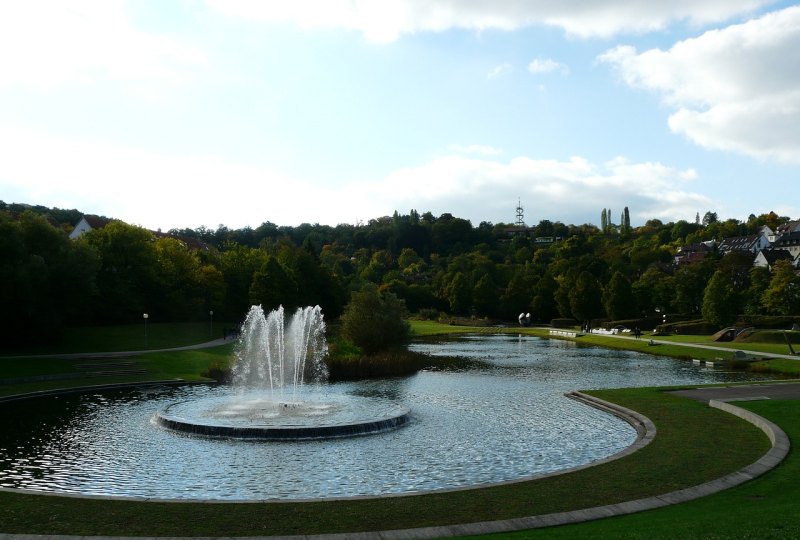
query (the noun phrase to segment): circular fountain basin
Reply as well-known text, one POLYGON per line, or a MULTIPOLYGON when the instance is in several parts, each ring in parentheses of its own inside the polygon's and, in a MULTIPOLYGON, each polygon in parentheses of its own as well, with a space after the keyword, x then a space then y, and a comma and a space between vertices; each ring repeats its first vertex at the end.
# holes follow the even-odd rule
POLYGON ((358 396, 326 395, 293 395, 286 398, 272 396, 266 393, 253 392, 245 394, 228 396, 216 396, 204 399, 182 401, 170 405, 156 414, 155 420, 158 425, 171 430, 205 437, 247 439, 270 441, 288 441, 360 436, 395 429, 407 423, 410 417, 409 409, 384 399, 358 396))

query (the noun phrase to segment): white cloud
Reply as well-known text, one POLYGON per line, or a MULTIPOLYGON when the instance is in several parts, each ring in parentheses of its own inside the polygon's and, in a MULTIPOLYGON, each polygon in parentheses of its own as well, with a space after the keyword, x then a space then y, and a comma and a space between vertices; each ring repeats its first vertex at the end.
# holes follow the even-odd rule
POLYGON ((495 78, 509 73, 513 70, 513 66, 509 63, 503 63, 491 69, 487 74, 487 78, 495 78))
POLYGON ((599 165, 580 157, 574 157, 567 161, 538 160, 527 157, 518 157, 506 162, 456 156, 446 156, 420 166, 397 170, 378 183, 362 184, 355 189, 389 210, 398 209, 422 208, 437 212, 451 212, 455 215, 470 217, 475 221, 513 222, 513 203, 519 198, 524 202, 527 222, 536 223, 542 219, 557 220, 569 223, 598 222, 600 209, 606 207, 619 212, 628 205, 636 215, 668 220, 691 219, 699 209, 711 207, 711 201, 706 196, 691 190, 692 181, 697 175, 693 170, 681 170, 658 163, 632 163, 621 157, 599 165))
POLYGON ((225 225, 236 228, 248 225, 256 226, 266 220, 282 224, 298 224, 300 219, 309 221, 334 222, 348 202, 340 194, 327 188, 316 186, 266 168, 232 162, 215 155, 191 155, 175 156, 107 143, 85 142, 68 140, 0 127, 0 146, 5 155, 0 165, 0 193, 15 193, 20 199, 5 202, 23 202, 79 209, 88 213, 99 213, 153 229, 225 225))
POLYGON ((800 7, 790 7, 741 24, 707 32, 696 38, 678 42, 670 50, 653 49, 639 53, 631 46, 619 46, 600 56, 600 60, 614 66, 628 85, 659 92, 667 105, 676 110, 668 119, 671 130, 706 148, 730 150, 761 158, 770 158, 786 162, 800 163, 800 69, 800 7))
POLYGON ((295 0, 291 2, 264 2, 257 0, 207 0, 209 7, 233 17, 271 22, 292 22, 303 28, 336 27, 362 32, 368 40, 376 42, 392 42, 401 35, 424 31, 442 31, 454 28, 473 30, 495 29, 510 30, 533 25, 543 25, 561 28, 571 35, 582 37, 607 37, 624 32, 638 33, 662 29, 676 21, 686 21, 697 25, 723 21, 767 4, 771 0, 672 0, 668 2, 654 2, 647 0, 618 0, 588 3, 584 0, 565 0, 554 2, 546 0, 516 1, 478 0, 295 0))
POLYGON ((174 83, 185 78, 185 67, 200 65, 206 62, 205 54, 196 48, 169 37, 150 34, 136 30, 130 24, 125 2, 120 0, 79 0, 67 2, 40 0, 27 0, 23 2, 3 2, 0 6, 0 86, 18 84, 29 86, 48 87, 70 80, 92 80, 101 76, 113 79, 134 80, 160 80, 174 83))
POLYGON ((564 64, 548 58, 546 59, 537 58, 530 62, 527 69, 532 73, 537 74, 544 74, 554 72, 556 71, 563 75, 569 74, 569 67, 564 64))
POLYGON ((15 199, 5 202, 24 202, 69 208, 115 217, 153 229, 225 225, 235 228, 270 221, 283 225, 294 225, 304 222, 333 224, 352 223, 414 208, 438 214, 448 212, 474 221, 511 222, 517 198, 523 201, 530 224, 545 219, 570 223, 597 222, 601 208, 611 207, 614 213, 629 205, 634 216, 658 217, 665 220, 692 219, 696 212, 715 206, 707 197, 691 190, 696 173, 650 162, 634 163, 620 157, 598 164, 577 156, 565 161, 517 157, 504 162, 488 157, 495 149, 476 145, 465 148, 481 158, 451 154, 418 166, 394 170, 379 181, 331 185, 315 184, 265 167, 232 162, 216 155, 173 156, 107 143, 71 141, 30 132, 0 127, 0 147, 5 150, 0 166, 0 193, 14 194, 15 199))

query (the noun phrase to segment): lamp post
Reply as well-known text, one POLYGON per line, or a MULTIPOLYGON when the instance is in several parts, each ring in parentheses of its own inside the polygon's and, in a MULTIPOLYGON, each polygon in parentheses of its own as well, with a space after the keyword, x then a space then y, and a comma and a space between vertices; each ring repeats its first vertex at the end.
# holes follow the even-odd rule
POLYGON ((209 313, 210 319, 210 323, 209 338, 212 338, 213 336, 213 310, 210 310, 209 313))
POLYGON ((145 344, 145 349, 149 348, 148 347, 147 323, 149 316, 147 313, 143 313, 144 326, 145 344))

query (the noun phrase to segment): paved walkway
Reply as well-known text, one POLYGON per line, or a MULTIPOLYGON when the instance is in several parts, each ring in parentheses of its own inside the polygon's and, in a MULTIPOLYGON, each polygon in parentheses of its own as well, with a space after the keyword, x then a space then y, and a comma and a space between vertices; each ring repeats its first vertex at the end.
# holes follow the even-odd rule
MULTIPOLYGON (((800 355, 783 354, 755 351, 710 345, 663 340, 655 338, 642 337, 638 341, 647 341, 655 344, 668 345, 691 348, 695 348, 725 352, 731 355, 737 350, 741 350, 746 354, 758 357, 791 359, 800 361, 800 355)), ((597 336, 636 341, 636 337, 614 334, 592 334, 597 336)))
POLYGON ((712 400, 725 401, 739 401, 765 399, 777 399, 800 400, 800 382, 788 382, 784 383, 753 384, 718 387, 707 387, 685 390, 673 391, 672 393, 703 402, 708 402, 712 400))
POLYGON ((177 351, 210 348, 220 346, 236 340, 220 338, 212 341, 184 346, 178 347, 155 349, 150 349, 127 351, 98 352, 76 353, 62 353, 34 355, 0 356, 0 360, 5 359, 36 358, 58 358, 67 359, 90 358, 110 358, 127 357, 140 354, 155 352, 160 352, 177 351))

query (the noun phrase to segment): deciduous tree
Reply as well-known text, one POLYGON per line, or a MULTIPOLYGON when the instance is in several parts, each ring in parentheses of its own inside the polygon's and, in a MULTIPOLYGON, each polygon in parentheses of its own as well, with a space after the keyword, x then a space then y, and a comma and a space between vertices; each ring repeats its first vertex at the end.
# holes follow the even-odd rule
POLYGON ((400 346, 406 342, 409 336, 410 328, 405 318, 406 312, 404 303, 393 294, 389 292, 381 294, 375 284, 367 284, 360 291, 352 293, 350 302, 346 307, 341 317, 342 333, 346 338, 358 346, 367 354, 372 354, 400 346))

